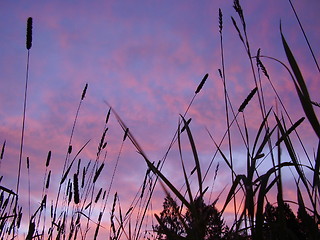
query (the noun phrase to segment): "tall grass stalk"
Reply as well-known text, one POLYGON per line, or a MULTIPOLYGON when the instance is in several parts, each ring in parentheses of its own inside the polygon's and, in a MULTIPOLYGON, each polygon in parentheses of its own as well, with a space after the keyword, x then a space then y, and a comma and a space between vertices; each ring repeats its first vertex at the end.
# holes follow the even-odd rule
MULTIPOLYGON (((220 45, 221 63, 222 69, 222 73, 219 69, 220 76, 222 80, 223 84, 224 92, 224 100, 225 108, 227 133, 229 150, 229 156, 231 167, 232 170, 233 168, 232 145, 231 139, 230 124, 229 116, 227 92, 225 65, 224 57, 223 36, 223 15, 221 10, 219 7, 219 25, 220 45)), ((234 213, 235 221, 237 221, 237 213, 236 215, 237 204, 235 198, 233 203, 234 207, 234 213)), ((234 174, 231 174, 232 182, 234 181, 234 174)))
POLYGON ((313 59, 316 65, 318 71, 320 74, 320 69, 319 65, 312 48, 307 36, 301 22, 299 17, 291 0, 289 0, 290 5, 298 22, 300 28, 306 41, 307 45, 309 49, 313 59))
MULTIPOLYGON (((72 149, 72 140, 78 116, 82 102, 83 101, 87 90, 88 84, 86 84, 83 90, 79 104, 77 109, 76 114, 72 127, 71 134, 69 139, 68 148, 63 166, 62 174, 62 178, 63 180, 63 175, 66 175, 66 169, 69 163, 69 157, 71 153, 72 149)), ((59 185, 59 187, 55 204, 53 216, 54 217, 53 222, 55 222, 56 217, 56 213, 58 205, 62 185, 63 181, 61 181, 59 185)), ((69 167, 73 166, 72 165, 71 163, 69 167)))
POLYGON ((27 21, 26 43, 27 55, 26 73, 25 80, 24 94, 23 109, 22 125, 21 136, 19 158, 18 173, 17 180, 16 193, 19 194, 20 177, 21 173, 21 166, 23 154, 24 137, 25 129, 26 116, 27 102, 28 80, 29 82, 29 70, 30 54, 30 50, 32 46, 32 35, 33 21, 31 17, 29 17, 27 21))

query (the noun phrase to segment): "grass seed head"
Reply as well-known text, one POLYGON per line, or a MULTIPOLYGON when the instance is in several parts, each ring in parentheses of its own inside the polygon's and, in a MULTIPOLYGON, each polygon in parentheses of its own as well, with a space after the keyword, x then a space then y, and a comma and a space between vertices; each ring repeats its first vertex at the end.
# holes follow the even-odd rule
POLYGON ((72 150, 72 145, 69 145, 68 150, 68 154, 71 154, 72 150))
POLYGON ((46 189, 50 188, 49 187, 51 174, 51 170, 50 170, 48 175, 46 185, 46 189))
POLYGON ((222 20, 223 15, 221 10, 219 7, 219 29, 220 35, 222 33, 223 25, 223 18, 222 20))
POLYGON ((86 172, 85 167, 83 167, 82 180, 81 184, 81 188, 83 188, 84 187, 85 179, 86 172))
POLYGON ((108 123, 111 111, 111 108, 109 108, 106 118, 105 123, 106 125, 108 123))
POLYGON ((4 151, 6 143, 6 141, 4 141, 1 152, 0 156, 0 160, 3 159, 4 151))
POLYGON ((46 163, 46 167, 48 167, 50 163, 51 155, 51 151, 49 151, 47 157, 46 163))
POLYGON ((33 20, 30 16, 27 21, 27 26, 26 41, 26 46, 27 50, 31 49, 32 45, 32 31, 33 25, 32 27, 33 20))
POLYGON ((93 183, 95 183, 99 176, 104 166, 104 164, 103 162, 97 171, 96 171, 93 181, 93 183))
POLYGON ((202 88, 204 84, 208 77, 208 72, 203 78, 202 80, 198 86, 195 92, 195 94, 198 94, 202 88))
POLYGON ((82 101, 85 97, 88 85, 88 83, 86 83, 85 88, 83 90, 81 99, 82 101))
POLYGON ((245 108, 249 102, 255 94, 257 90, 257 87, 255 87, 250 93, 240 106, 238 110, 239 112, 243 112, 245 108))
POLYGON ((78 175, 76 174, 74 174, 74 181, 73 185, 74 189, 74 202, 75 204, 79 204, 80 200, 79 198, 79 194, 78 179, 78 175))

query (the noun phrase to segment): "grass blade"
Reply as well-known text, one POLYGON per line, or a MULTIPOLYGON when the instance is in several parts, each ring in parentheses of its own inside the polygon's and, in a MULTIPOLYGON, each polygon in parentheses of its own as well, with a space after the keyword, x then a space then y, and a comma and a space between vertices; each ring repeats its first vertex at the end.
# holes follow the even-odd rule
POLYGON ((185 180, 185 185, 186 183, 187 190, 189 197, 191 205, 193 204, 193 198, 191 190, 190 185, 186 172, 184 162, 182 157, 181 142, 181 136, 182 129, 180 133, 180 123, 178 129, 179 127, 177 134, 178 132, 178 145, 180 158, 182 167, 185 180))
POLYGON ((320 167, 320 140, 319 140, 317 152, 317 155, 315 161, 314 173, 313 180, 313 191, 315 191, 317 187, 318 189, 318 193, 320 193, 320 181, 319 177, 320 167))
POLYGON ((308 91, 305 82, 298 65, 288 45, 280 27, 281 35, 283 46, 285 50, 286 55, 291 67, 296 79, 296 82, 294 79, 294 83, 304 111, 310 123, 318 137, 319 139, 320 137, 320 126, 316 115, 314 111, 308 91))
POLYGON ((180 115, 184 123, 184 127, 185 126, 192 150, 195 162, 197 173, 198 180, 199 186, 200 195, 202 198, 203 194, 202 185, 202 180, 200 164, 196 148, 191 131, 187 122, 183 116, 181 115, 180 115))
POLYGON ((162 181, 166 184, 175 195, 177 197, 178 197, 181 202, 189 209, 191 209, 191 205, 189 203, 183 196, 173 185, 156 167, 146 158, 145 159, 145 160, 148 166, 155 174, 159 176, 162 181))
POLYGON ((287 130, 284 135, 281 136, 278 140, 275 145, 278 146, 284 139, 285 138, 293 131, 303 122, 305 118, 303 117, 302 117, 287 130))

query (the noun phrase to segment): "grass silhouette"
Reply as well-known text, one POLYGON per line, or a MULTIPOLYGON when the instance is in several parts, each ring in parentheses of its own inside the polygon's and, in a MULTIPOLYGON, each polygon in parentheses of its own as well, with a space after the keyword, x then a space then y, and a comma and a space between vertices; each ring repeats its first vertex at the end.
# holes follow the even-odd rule
MULTIPOLYGON (((207 131, 215 151, 208 166, 204 167, 201 163, 196 142, 192 130, 192 121, 188 115, 195 99, 204 87, 210 74, 205 74, 196 89, 184 114, 180 115, 177 128, 162 159, 157 162, 152 161, 133 135, 134 130, 129 129, 121 117, 112 106, 107 103, 109 107, 94 160, 85 160, 80 158, 84 149, 88 147, 90 139, 78 149, 72 143, 82 105, 90 86, 86 83, 82 92, 73 123, 57 190, 53 199, 49 199, 49 191, 52 186, 51 150, 48 151, 42 185, 41 201, 32 213, 30 209, 30 181, 28 191, 28 210, 19 205, 20 194, 19 190, 21 169, 23 160, 24 138, 26 116, 29 61, 29 54, 32 44, 32 18, 27 19, 27 32, 26 47, 28 52, 24 103, 19 160, 17 175, 17 186, 15 191, 8 188, 0 183, 0 239, 18 239, 22 237, 28 239, 96 239, 108 237, 112 239, 263 239, 318 239, 320 235, 319 227, 320 187, 319 171, 320 167, 320 142, 316 143, 314 157, 310 157, 297 131, 302 124, 310 126, 316 136, 320 139, 320 125, 314 108, 319 106, 310 96, 307 85, 285 36, 280 28, 282 43, 289 65, 273 57, 262 55, 259 48, 254 54, 250 44, 244 12, 239 1, 235 0, 233 7, 237 16, 230 19, 244 48, 254 83, 254 89, 248 89, 248 96, 239 104, 241 100, 235 104, 230 100, 224 45, 224 22, 222 10, 219 8, 219 26, 221 67, 218 71, 223 87, 225 115, 221 117, 226 124, 226 128, 221 139, 217 140, 209 130, 207 131), (122 209, 119 195, 114 193, 108 225, 104 223, 103 219, 107 212, 107 204, 122 154, 125 141, 130 141, 147 165, 146 174, 128 209, 122 209), (267 58, 285 68, 295 88, 305 115, 294 122, 281 99, 263 62, 267 58), (114 116, 123 130, 123 136, 110 182, 103 187, 98 186, 97 181, 102 178, 106 163, 108 145, 106 139, 110 125, 108 120, 114 116), (219 194, 213 201, 208 196, 209 188, 204 185, 205 181, 212 178, 212 189, 219 173, 219 163, 211 174, 213 163, 220 156, 231 173, 231 186, 226 189, 226 196, 223 200, 219 194), (178 149, 181 166, 180 173, 185 181, 180 189, 165 175, 163 168, 169 153, 174 147, 178 149), (143 229, 148 218, 147 213, 152 208, 155 186, 160 183, 166 195, 162 212, 154 215, 153 230, 143 229), (244 173, 238 173, 234 165, 235 150, 233 149, 235 132, 240 136, 246 156, 246 168, 244 173), (283 173, 284 169, 290 169, 296 188, 297 200, 286 200, 283 195, 286 188, 283 183, 283 173), (250 117, 246 111, 249 104, 258 106, 260 118, 254 137, 250 136, 247 122, 250 117), (266 102, 263 80, 270 84, 278 106, 269 107, 266 102), (190 174, 186 166, 190 164, 184 154, 184 148, 189 148, 191 152, 193 169, 190 174), (223 219, 227 208, 233 209, 233 219, 228 226, 223 219), (296 143, 302 147, 308 163, 301 162, 302 156, 296 152, 296 143), (268 170, 260 167, 264 161, 269 161, 273 164, 268 170), (270 201, 272 190, 276 192, 276 204, 270 201), (29 226, 25 233, 20 233, 22 224, 29 226), (280 153, 284 151, 288 154, 285 159, 280 153), (292 140, 292 134, 298 138, 298 142, 292 140), (222 147, 222 143, 227 143, 227 151, 222 147), (222 203, 222 209, 217 208, 217 202, 222 203), (293 213, 293 207, 298 209, 297 214, 293 213), (27 223, 25 216, 28 212, 27 223)), ((5 158, 6 140, 2 145, 0 160, 5 158)), ((31 165, 27 156, 28 182, 32 176, 30 173, 31 165)))

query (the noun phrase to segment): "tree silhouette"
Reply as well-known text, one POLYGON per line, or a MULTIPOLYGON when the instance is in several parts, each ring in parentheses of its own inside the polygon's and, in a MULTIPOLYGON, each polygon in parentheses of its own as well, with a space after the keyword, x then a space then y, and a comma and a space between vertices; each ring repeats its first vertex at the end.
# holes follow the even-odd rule
POLYGON ((279 206, 275 207, 268 203, 267 203, 264 214, 265 218, 264 228, 265 234, 265 239, 270 239, 274 240, 281 239, 297 239, 301 240, 308 239, 320 239, 320 233, 316 223, 312 217, 308 214, 304 208, 299 207, 297 216, 293 213, 289 205, 285 202, 281 207, 279 206))
POLYGON ((206 205, 201 197, 196 198, 193 203, 194 209, 192 210, 188 209, 183 213, 182 207, 178 206, 176 202, 169 194, 165 199, 163 205, 164 210, 160 213, 160 217, 156 215, 159 224, 153 227, 157 235, 156 239, 161 240, 194 240, 199 239, 203 240, 224 239, 232 239, 234 235, 230 234, 228 227, 225 225, 220 213, 219 213, 214 204, 206 205))

